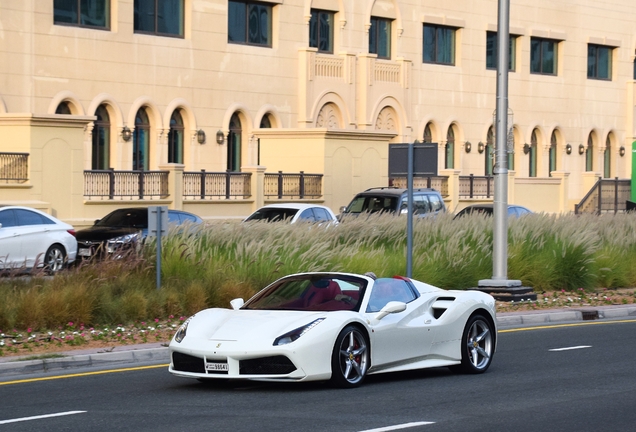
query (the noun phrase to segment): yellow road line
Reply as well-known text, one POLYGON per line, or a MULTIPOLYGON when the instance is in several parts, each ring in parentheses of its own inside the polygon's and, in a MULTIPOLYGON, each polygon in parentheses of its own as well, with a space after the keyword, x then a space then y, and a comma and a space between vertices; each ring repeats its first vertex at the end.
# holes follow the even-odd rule
MULTIPOLYGON (((107 370, 91 372, 44 377, 11 381, 0 382, 0 386, 6 385, 27 383, 63 379, 89 376, 132 371, 136 371, 168 367, 168 364, 161 364, 159 365, 155 365, 139 367, 107 370)), ((519 328, 503 330, 499 330, 498 333, 509 333, 525 331, 560 328, 610 324, 619 323, 635 323, 636 319, 624 320, 604 321, 577 323, 530 327, 519 328)))
POLYGON ((0 386, 6 385, 27 383, 71 378, 105 374, 122 372, 135 371, 160 368, 166 368, 170 365, 166 364, 159 364, 161 365, 156 365, 119 369, 115 369, 91 372, 62 375, 53 376, 19 380, 3 382, 0 382, 0 386))
POLYGON ((636 322, 636 320, 615 320, 611 321, 585 322, 581 323, 559 324, 543 326, 539 325, 534 327, 527 327, 511 329, 503 330, 498 330, 498 333, 508 333, 526 331, 548 329, 560 328, 585 326, 594 325, 599 325, 619 323, 632 323, 636 322))

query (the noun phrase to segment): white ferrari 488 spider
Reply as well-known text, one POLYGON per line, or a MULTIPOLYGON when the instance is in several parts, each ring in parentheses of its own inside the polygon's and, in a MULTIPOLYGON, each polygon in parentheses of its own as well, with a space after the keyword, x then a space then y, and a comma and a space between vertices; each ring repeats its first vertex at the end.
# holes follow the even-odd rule
POLYGON ((366 375, 423 368, 447 366, 463 373, 484 373, 490 366, 496 346, 497 333, 494 297, 478 291, 455 291, 445 290, 405 277, 377 278, 372 274, 361 275, 344 273, 302 273, 284 277, 272 283, 246 302, 238 298, 230 302, 233 309, 213 308, 200 311, 183 322, 169 345, 171 360, 169 371, 175 375, 201 379, 246 379, 268 381, 293 381, 330 380, 339 387, 354 387, 361 384, 366 375))

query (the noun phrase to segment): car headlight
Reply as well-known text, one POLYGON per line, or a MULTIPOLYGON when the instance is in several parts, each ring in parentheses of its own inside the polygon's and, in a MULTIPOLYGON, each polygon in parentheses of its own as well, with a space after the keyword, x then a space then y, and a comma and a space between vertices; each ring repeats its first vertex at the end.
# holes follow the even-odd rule
POLYGON ((325 319, 323 318, 319 318, 308 324, 293 330, 280 336, 276 338, 273 344, 275 346, 284 345, 293 342, 299 338, 317 325, 325 319))
POLYGON ((174 339, 177 343, 180 343, 185 338, 188 326, 194 315, 184 321, 184 322, 179 328, 175 334, 174 339))
POLYGON ((133 233, 117 237, 107 240, 107 246, 109 253, 121 246, 133 243, 135 243, 140 240, 141 236, 141 232, 133 233))

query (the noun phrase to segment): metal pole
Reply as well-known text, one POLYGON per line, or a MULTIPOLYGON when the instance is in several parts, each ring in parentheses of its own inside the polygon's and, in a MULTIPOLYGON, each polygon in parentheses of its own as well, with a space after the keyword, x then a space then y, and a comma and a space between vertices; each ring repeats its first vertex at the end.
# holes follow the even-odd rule
POLYGON ((414 152, 413 143, 408 143, 408 159, 407 182, 407 260, 406 277, 411 278, 412 276, 412 265, 413 231, 413 154, 414 152))
POLYGON ((498 21, 497 44, 498 60, 497 64, 496 111, 496 145, 494 173, 494 218, 493 241, 493 280, 507 280, 507 236, 508 226, 507 203, 508 184, 507 147, 508 127, 507 123, 508 111, 508 80, 509 58, 509 0, 498 0, 498 21))

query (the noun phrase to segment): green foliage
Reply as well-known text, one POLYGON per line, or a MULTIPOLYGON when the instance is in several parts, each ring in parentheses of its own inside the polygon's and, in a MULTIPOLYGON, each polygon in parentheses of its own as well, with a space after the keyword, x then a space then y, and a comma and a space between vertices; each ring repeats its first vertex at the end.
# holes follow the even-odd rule
MULTIPOLYGON (((11 276, 0 279, 0 331, 15 328, 55 328, 69 322, 91 325, 124 323, 176 316, 186 316, 206 307, 227 307, 230 300, 237 297, 247 298, 281 276, 304 271, 341 271, 355 273, 374 272, 379 278, 406 274, 406 218, 383 215, 351 218, 338 226, 320 226, 212 221, 198 231, 171 231, 162 244, 162 287, 158 291, 155 286, 156 277, 154 243, 150 241, 140 255, 132 255, 123 259, 81 264, 52 278, 39 274, 29 278, 11 276)), ((533 215, 509 221, 508 276, 538 291, 630 287, 636 284, 636 219, 633 215, 620 214, 599 216, 549 215, 533 215)), ((464 289, 476 286, 478 281, 492 277, 492 219, 474 215, 455 220, 448 214, 413 221, 413 278, 447 289, 464 289)))

